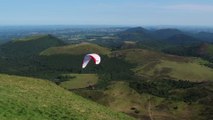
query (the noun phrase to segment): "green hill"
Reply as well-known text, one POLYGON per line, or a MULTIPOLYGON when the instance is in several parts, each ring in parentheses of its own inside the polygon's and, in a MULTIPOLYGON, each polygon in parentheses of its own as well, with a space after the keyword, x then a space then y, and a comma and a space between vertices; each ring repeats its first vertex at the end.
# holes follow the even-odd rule
POLYGON ((3 55, 9 57, 26 57, 30 56, 35 55, 48 48, 51 47, 64 45, 63 41, 62 41, 55 37, 50 35, 39 35, 35 36, 32 36, 15 40, 11 41, 0 46, 0 50, 3 55))
POLYGON ((162 41, 166 42, 166 43, 171 45, 172 46, 189 46, 196 45, 202 43, 200 40, 188 35, 184 34, 178 34, 174 35, 162 41))
POLYGON ((142 67, 139 67, 135 69, 137 75, 143 75, 151 77, 157 79, 164 77, 162 78, 169 78, 179 80, 187 80, 195 82, 206 81, 211 80, 212 82, 213 78, 213 69, 207 67, 203 65, 201 65, 195 62, 184 62, 166 61, 162 60, 160 61, 156 65, 152 65, 156 63, 151 63, 146 65, 142 67))
POLYGON ((207 43, 202 43, 202 44, 187 46, 180 46, 172 47, 162 50, 165 52, 171 54, 179 55, 184 56, 194 56, 203 58, 211 62, 213 62, 213 44, 207 43))
POLYGON ((80 44, 70 45, 59 47, 53 47, 43 51, 43 52, 40 53, 40 55, 49 55, 47 56, 51 55, 64 54, 73 55, 77 55, 91 53, 95 52, 93 53, 103 54, 105 55, 110 53, 110 50, 106 48, 99 46, 95 44, 86 43, 82 43, 80 44))
POLYGON ((134 27, 136 28, 131 28, 121 32, 116 35, 120 38, 121 41, 140 41, 149 40, 153 39, 151 35, 148 33, 151 32, 146 29, 141 27, 134 27))
MULTIPOLYGON (((158 97, 154 95, 148 94, 146 92, 142 92, 140 93, 135 90, 129 86, 129 83, 122 81, 114 81, 104 90, 84 90, 86 89, 76 91, 76 94, 77 93, 87 98, 89 98, 99 103, 109 107, 117 111, 123 112, 132 116, 139 119, 146 119, 144 120, 152 119, 163 120, 167 119, 171 120, 194 119, 202 119, 208 116, 201 115, 200 113, 204 112, 203 109, 204 106, 201 104, 197 104, 196 102, 189 104, 186 102, 179 100, 169 99, 161 97, 158 97)), ((188 90, 184 89, 178 89, 177 91, 181 90, 187 93, 189 95, 188 90)), ((170 96, 174 96, 177 94, 172 94, 174 95, 168 95, 170 96)), ((178 93, 178 95, 184 94, 182 93, 178 93)), ((205 99, 205 97, 201 98, 199 99, 205 99)), ((166 86, 161 87, 164 89, 166 86)), ((173 87, 172 89, 177 89, 173 87)), ((196 88, 197 90, 201 88, 196 88)), ((160 84, 158 87, 161 86, 160 84)))
MULTIPOLYGON (((155 50, 162 50, 167 49, 172 47, 181 46, 188 46, 197 45, 201 43, 202 43, 202 41, 185 32, 181 31, 177 29, 162 29, 154 31, 153 30, 149 30, 139 27, 135 27, 137 28, 131 28, 121 32, 116 35, 119 39, 116 40, 121 42, 126 41, 133 41, 137 42, 137 46, 134 47, 137 48, 143 48, 155 50)), ((122 42, 120 45, 122 46, 122 42)))
POLYGON ((172 35, 182 34, 183 32, 177 29, 167 28, 169 29, 160 29, 153 32, 153 36, 154 34, 155 38, 160 39, 164 39, 174 36, 172 35))
POLYGON ((207 42, 211 42, 212 44, 213 40, 213 33, 209 32, 200 32, 194 35, 194 36, 202 40, 207 42))
POLYGON ((136 75, 151 79, 171 78, 172 79, 181 80, 200 81, 213 80, 213 69, 203 65, 201 63, 197 62, 199 58, 184 57, 172 55, 165 54, 158 52, 148 50, 140 49, 129 49, 125 50, 122 50, 113 52, 112 54, 113 56, 117 56, 123 58, 131 63, 137 64, 135 68, 132 70, 134 71, 136 75))
POLYGON ((107 48, 99 46, 99 45, 87 43, 80 43, 82 44, 69 45, 58 47, 53 47, 45 50, 40 53, 39 59, 40 63, 38 63, 44 67, 46 71, 47 71, 51 70, 60 72, 69 73, 82 73, 80 72, 89 73, 97 73, 97 70, 103 68, 102 65, 104 65, 105 61, 107 61, 110 59, 106 56, 112 52, 107 48), (100 54, 102 59, 103 60, 101 65, 94 65, 92 62, 88 64, 87 68, 82 71, 81 67, 83 58, 84 58, 84 55, 90 53, 94 53, 92 52, 100 54))
POLYGON ((37 120, 49 119, 51 120, 56 119, 54 120, 67 119, 88 119, 95 120, 93 119, 101 120, 105 119, 106 120, 115 120, 117 119, 122 120, 133 119, 121 113, 117 113, 107 108, 90 101, 78 96, 71 92, 67 91, 60 87, 48 81, 37 79, 25 77, 12 76, 0 74, 0 78, 0 119, 3 120, 13 119, 18 120, 22 120, 26 119, 37 120))

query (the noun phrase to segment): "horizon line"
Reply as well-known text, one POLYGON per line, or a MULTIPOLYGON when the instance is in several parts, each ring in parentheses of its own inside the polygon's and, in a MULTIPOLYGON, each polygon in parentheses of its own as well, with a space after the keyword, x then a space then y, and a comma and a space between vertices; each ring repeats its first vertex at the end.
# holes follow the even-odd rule
POLYGON ((156 27, 154 26, 163 27, 171 26, 180 27, 213 27, 213 25, 189 25, 179 24, 181 25, 173 24, 167 24, 169 25, 163 24, 161 24, 157 25, 159 24, 154 25, 156 24, 142 25, 143 24, 139 25, 141 24, 136 25, 138 24, 133 25, 129 24, 0 24, 0 27, 21 26, 107 26, 111 27, 109 26, 122 27, 140 27, 144 26, 149 27, 156 27))

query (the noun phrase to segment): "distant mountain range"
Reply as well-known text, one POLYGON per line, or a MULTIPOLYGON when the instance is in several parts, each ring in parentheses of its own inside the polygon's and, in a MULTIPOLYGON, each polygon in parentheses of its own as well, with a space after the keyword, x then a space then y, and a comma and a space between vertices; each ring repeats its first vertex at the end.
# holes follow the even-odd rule
POLYGON ((213 33, 204 32, 200 32, 195 34, 184 32, 180 30, 176 29, 169 29, 171 28, 157 30, 153 31, 140 27, 135 27, 137 28, 131 28, 121 32, 117 34, 121 39, 131 41, 140 41, 149 39, 164 40, 169 38, 180 37, 176 35, 182 35, 186 37, 187 37, 187 38, 182 37, 181 40, 182 38, 187 39, 188 38, 191 39, 194 38, 204 42, 213 42, 213 33), (189 37, 193 37, 191 38, 189 38, 189 37))
POLYGON ((172 54, 180 55, 195 56, 200 56, 211 61, 212 61, 212 57, 210 57, 210 53, 212 53, 213 33, 204 32, 194 33, 185 32, 178 29, 174 29, 170 28, 155 30, 149 30, 142 27, 134 27, 136 28, 131 28, 124 31, 120 32, 115 35, 118 39, 112 40, 106 41, 108 40, 97 40, 95 43, 105 46, 110 46, 116 48, 121 48, 125 49, 132 48, 143 48, 160 51, 172 54), (196 53, 196 51, 201 51, 196 49, 199 49, 202 45, 208 46, 207 49, 203 49, 203 53, 206 53, 204 54, 196 53))

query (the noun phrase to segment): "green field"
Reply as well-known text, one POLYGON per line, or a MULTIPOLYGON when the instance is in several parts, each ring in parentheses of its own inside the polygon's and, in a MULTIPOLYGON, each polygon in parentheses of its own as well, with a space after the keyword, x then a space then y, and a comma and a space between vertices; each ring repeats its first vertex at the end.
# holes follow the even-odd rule
POLYGON ((65 81, 66 82, 62 82, 61 81, 60 86, 66 89, 76 89, 83 88, 95 85, 98 81, 98 76, 95 74, 67 74, 64 76, 70 76, 74 78, 70 78, 65 81))
POLYGON ((107 48, 99 46, 99 45, 87 43, 80 43, 82 44, 68 45, 60 47, 53 47, 43 51, 43 52, 40 53, 40 55, 49 55, 64 54, 77 55, 81 54, 94 53, 92 52, 96 53, 106 55, 110 53, 110 50, 107 48))
POLYGON ((34 120, 61 120, 67 119, 71 120, 72 119, 78 120, 88 119, 92 120, 96 119, 101 120, 103 119, 108 120, 114 120, 116 119, 121 120, 134 119, 128 116, 121 113, 117 113, 107 108, 85 99, 71 92, 67 91, 60 87, 46 80, 37 79, 25 77, 12 76, 0 74, 0 79, 0 120, 23 120, 27 119, 34 120))

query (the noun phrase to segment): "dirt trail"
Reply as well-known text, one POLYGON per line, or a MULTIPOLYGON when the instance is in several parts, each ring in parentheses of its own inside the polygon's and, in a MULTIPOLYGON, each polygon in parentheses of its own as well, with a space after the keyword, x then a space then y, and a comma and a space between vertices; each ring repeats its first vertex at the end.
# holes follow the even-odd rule
POLYGON ((151 104, 150 100, 151 102, 151 97, 149 95, 149 99, 148 110, 149 116, 151 120, 154 120, 151 112, 151 104))

